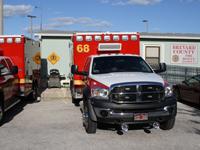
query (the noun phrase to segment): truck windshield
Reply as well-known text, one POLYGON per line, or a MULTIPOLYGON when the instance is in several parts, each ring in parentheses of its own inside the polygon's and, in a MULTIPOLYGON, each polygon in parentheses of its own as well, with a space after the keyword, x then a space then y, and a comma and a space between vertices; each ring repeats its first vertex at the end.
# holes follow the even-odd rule
POLYGON ((152 70, 142 58, 134 56, 111 56, 107 57, 100 57, 94 58, 93 63, 92 70, 92 74, 100 74, 116 72, 143 72, 150 73, 154 72, 152 70))

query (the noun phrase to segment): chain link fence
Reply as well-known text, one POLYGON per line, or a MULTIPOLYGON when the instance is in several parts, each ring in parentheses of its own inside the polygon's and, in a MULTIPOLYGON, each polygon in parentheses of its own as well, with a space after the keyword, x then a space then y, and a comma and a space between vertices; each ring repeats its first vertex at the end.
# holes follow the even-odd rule
POLYGON ((200 74, 200 67, 185 67, 181 66, 167 65, 167 68, 166 72, 159 74, 172 85, 180 83, 184 80, 188 79, 190 77, 195 75, 200 74))

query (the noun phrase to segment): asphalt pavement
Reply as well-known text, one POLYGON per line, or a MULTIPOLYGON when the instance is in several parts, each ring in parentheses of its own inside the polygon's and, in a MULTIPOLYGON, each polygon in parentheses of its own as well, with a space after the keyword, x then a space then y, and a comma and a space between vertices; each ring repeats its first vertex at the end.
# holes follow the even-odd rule
POLYGON ((67 99, 58 99, 41 101, 36 103, 32 103, 22 102, 7 112, 5 123, 0 128, 0 149, 3 150, 123 150, 194 150, 200 150, 200 110, 191 107, 180 103, 178 103, 178 112, 175 127, 171 130, 167 131, 152 129, 150 135, 142 130, 144 129, 132 129, 122 135, 118 134, 116 130, 112 129, 97 129, 97 133, 88 135, 83 128, 81 114, 79 107, 73 106, 69 98, 67 99))

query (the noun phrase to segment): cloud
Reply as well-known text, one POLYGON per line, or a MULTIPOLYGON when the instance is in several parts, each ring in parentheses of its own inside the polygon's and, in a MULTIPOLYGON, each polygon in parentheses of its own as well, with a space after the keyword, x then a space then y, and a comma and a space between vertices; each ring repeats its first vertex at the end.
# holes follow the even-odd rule
POLYGON ((4 15, 5 17, 20 16, 24 16, 30 14, 33 10, 33 6, 29 5, 4 5, 4 15))
POLYGON ((106 3, 111 3, 113 5, 150 5, 158 3, 162 1, 163 0, 100 0, 100 2, 105 4, 106 3))
MULTIPOLYGON (((43 24, 43 30, 52 30, 61 28, 72 25, 81 25, 87 27, 93 27, 99 29, 108 28, 112 26, 113 25, 109 22, 104 20, 93 19, 88 17, 82 17, 78 18, 72 17, 60 17, 56 18, 53 18, 49 20, 49 23, 45 24, 43 24)), ((40 31, 40 25, 35 25, 32 27, 33 33, 36 32, 40 31)), ((26 27, 24 30, 24 31, 29 33, 31 32, 30 27, 26 27)))
POLYGON ((87 17, 73 18, 75 17, 57 17, 59 18, 54 18, 50 20, 52 22, 47 26, 51 28, 55 28, 62 27, 72 25, 80 25, 94 27, 103 27, 107 28, 112 26, 112 24, 110 22, 102 20, 94 19, 87 17))

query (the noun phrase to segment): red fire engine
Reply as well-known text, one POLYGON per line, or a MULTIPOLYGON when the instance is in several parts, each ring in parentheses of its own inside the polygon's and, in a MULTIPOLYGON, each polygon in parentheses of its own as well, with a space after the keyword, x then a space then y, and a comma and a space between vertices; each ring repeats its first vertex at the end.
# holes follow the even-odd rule
POLYGON ((36 99, 38 94, 38 87, 40 80, 40 62, 41 64, 40 57, 40 47, 39 42, 34 41, 22 35, 3 35, 5 36, 0 36, 0 55, 10 57, 15 65, 18 66, 18 73, 17 75, 19 80, 20 90, 20 96, 24 97, 29 95, 32 94, 33 98, 36 99))
MULTIPOLYGON (((79 66, 79 70, 82 71, 84 67, 84 64, 88 64, 85 62, 88 57, 92 55, 109 54, 135 54, 139 55, 140 51, 139 44, 139 33, 135 32, 120 32, 102 33, 98 32, 96 33, 75 33, 73 37, 73 44, 74 48, 73 53, 72 59, 73 57, 72 64, 79 66)), ((81 79, 82 77, 78 75, 73 75, 71 82, 72 100, 75 105, 78 105, 80 100, 83 98, 82 92, 82 88, 84 84, 82 80, 81 79)))

